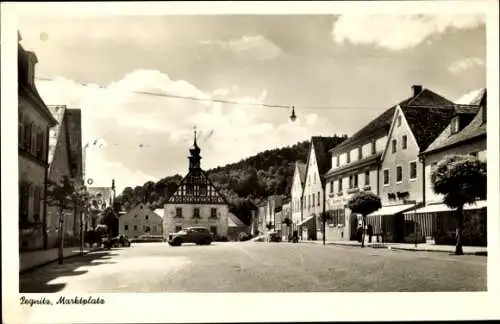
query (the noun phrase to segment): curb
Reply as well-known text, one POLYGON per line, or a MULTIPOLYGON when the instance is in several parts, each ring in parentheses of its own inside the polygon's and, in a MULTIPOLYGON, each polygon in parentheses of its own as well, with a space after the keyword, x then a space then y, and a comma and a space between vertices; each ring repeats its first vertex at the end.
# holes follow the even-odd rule
MULTIPOLYGON (((28 273, 33 271, 56 262, 58 262, 59 258, 56 258, 56 259, 48 261, 43 262, 39 264, 34 265, 30 267, 19 271, 20 275, 28 273)), ((72 255, 69 255, 65 257, 63 257, 63 260, 65 260, 73 258, 78 256, 82 256, 79 252, 72 255)), ((102 248, 96 248, 98 249, 91 250, 84 252, 83 256, 84 256, 91 252, 94 252, 102 250, 102 248)))
MULTIPOLYGON (((408 251, 417 252, 424 252, 443 253, 454 254, 454 252, 453 251, 441 250, 434 250, 418 249, 413 249, 398 247, 391 247, 392 250, 408 251)), ((487 256, 487 251, 480 251, 476 252, 464 252, 463 256, 464 255, 468 255, 483 256, 487 256)))
MULTIPOLYGON (((387 249, 405 251, 418 252, 422 252, 445 253, 450 253, 454 254, 454 251, 442 250, 437 250, 413 248, 395 247, 391 245, 382 246, 378 245, 372 246, 374 245, 365 245, 365 247, 370 248, 374 248, 378 249, 383 248, 387 249)), ((346 246, 351 247, 361 247, 361 244, 348 244, 332 242, 326 242, 325 246, 326 245, 346 246)), ((464 252, 464 255, 487 256, 487 251, 479 251, 477 252, 464 252)), ((311 244, 322 245, 321 243, 313 243, 313 241, 306 241, 300 243, 307 243, 311 244)))

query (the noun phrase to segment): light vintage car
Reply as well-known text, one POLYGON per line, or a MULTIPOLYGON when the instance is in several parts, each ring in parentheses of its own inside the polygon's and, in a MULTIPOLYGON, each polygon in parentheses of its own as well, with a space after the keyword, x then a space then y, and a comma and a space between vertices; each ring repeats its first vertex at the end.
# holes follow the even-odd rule
POLYGON ((148 234, 143 234, 131 240, 132 243, 140 243, 159 242, 164 242, 165 240, 163 236, 161 235, 154 235, 148 234))
POLYGON ((207 228, 199 226, 192 226, 194 227, 189 227, 182 230, 174 234, 170 234, 168 241, 169 245, 174 246, 179 246, 185 243, 194 243, 198 245, 210 245, 213 240, 212 234, 207 228))

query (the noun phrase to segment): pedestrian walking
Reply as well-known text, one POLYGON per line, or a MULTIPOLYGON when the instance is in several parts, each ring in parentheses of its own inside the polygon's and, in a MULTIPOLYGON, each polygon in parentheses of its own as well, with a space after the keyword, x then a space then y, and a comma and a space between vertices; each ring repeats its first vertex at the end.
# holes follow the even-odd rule
POLYGON ((372 241, 373 231, 373 226, 370 224, 368 224, 367 229, 367 233, 369 237, 369 243, 373 242, 372 241))

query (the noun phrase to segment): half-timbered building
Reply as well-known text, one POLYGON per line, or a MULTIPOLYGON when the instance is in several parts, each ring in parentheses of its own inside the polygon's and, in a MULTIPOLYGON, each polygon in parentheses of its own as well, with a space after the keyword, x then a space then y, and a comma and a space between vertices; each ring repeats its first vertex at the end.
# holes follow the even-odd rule
POLYGON ((222 237, 227 237, 228 225, 229 204, 225 198, 214 185, 205 172, 201 167, 201 158, 200 154, 201 150, 197 144, 195 131, 193 146, 190 148, 189 165, 189 172, 181 181, 176 189, 169 197, 164 206, 165 211, 164 218, 164 234, 174 233, 186 227, 193 226, 206 226, 215 236, 222 237))

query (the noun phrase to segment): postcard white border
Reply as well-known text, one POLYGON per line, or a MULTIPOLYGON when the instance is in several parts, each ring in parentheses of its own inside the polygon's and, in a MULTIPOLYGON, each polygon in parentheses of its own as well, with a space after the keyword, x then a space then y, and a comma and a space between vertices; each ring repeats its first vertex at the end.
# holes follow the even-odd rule
POLYGON ((500 313, 498 305, 500 264, 500 244, 499 199, 488 199, 488 292, 480 293, 285 293, 198 294, 192 293, 148 294, 111 294, 91 295, 104 297, 107 304, 100 306, 62 306, 23 308, 19 305, 18 283, 17 188, 17 145, 12 139, 17 135, 15 123, 6 121, 15 120, 17 97, 16 87, 17 15, 79 15, 110 15, 211 14, 337 14, 342 13, 425 14, 485 14, 487 18, 487 63, 488 115, 488 197, 499 197, 499 160, 498 43, 498 1, 489 1, 357 2, 236 2, 199 2, 193 3, 155 2, 139 3, 135 2, 81 3, 2 3, 1 32, 2 51, 1 88, 2 112, 2 169, 2 270, 4 320, 8 323, 14 322, 35 323, 62 323, 107 322, 111 323, 136 322, 178 322, 283 321, 426 320, 467 320, 500 318, 500 313))

